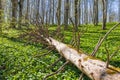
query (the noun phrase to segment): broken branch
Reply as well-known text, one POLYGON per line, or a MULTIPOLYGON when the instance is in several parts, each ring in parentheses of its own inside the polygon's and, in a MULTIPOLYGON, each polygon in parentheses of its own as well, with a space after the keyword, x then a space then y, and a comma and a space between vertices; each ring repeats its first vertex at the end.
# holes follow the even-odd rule
POLYGON ((69 63, 69 61, 66 61, 57 71, 47 75, 42 79, 45 80, 49 77, 56 74, 61 71, 64 67, 65 65, 69 63))

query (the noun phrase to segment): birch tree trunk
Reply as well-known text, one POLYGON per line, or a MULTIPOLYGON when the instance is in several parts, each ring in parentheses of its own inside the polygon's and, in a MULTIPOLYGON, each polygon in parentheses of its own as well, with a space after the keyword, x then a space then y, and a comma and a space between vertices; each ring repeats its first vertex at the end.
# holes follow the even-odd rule
POLYGON ((58 41, 50 37, 49 38, 45 38, 46 41, 51 45, 55 46, 55 47, 60 54, 61 55, 67 60, 74 64, 75 66, 90 78, 93 80, 120 80, 120 68, 116 68, 110 65, 109 64, 109 68, 106 68, 106 63, 93 57, 87 55, 82 52, 81 53, 70 47, 65 44, 58 41))

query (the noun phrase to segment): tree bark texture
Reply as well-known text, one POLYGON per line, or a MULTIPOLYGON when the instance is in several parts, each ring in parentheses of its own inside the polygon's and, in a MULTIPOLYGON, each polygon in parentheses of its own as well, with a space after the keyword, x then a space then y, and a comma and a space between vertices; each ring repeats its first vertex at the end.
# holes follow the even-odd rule
POLYGON ((68 28, 68 24, 69 12, 69 0, 65 0, 64 3, 64 25, 65 25, 64 29, 67 29, 68 28))
POLYGON ((93 20, 94 18, 93 22, 95 26, 98 25, 98 0, 94 0, 93 13, 93 18, 94 16, 93 20))
POLYGON ((107 15, 107 0, 102 0, 103 6, 103 20, 102 29, 105 30, 106 28, 107 15))
POLYGON ((17 17, 17 13, 18 1, 16 0, 11 0, 12 4, 12 16, 11 27, 16 28, 17 17))
POLYGON ((106 62, 104 62, 100 60, 93 57, 87 55, 82 52, 78 52, 78 51, 70 47, 65 44, 54 39, 50 37, 49 38, 45 38, 45 39, 49 44, 54 46, 60 54, 62 56, 67 60, 74 64, 75 66, 90 78, 93 80, 120 80, 120 68, 116 68, 113 66, 109 65, 109 68, 106 68, 106 62))

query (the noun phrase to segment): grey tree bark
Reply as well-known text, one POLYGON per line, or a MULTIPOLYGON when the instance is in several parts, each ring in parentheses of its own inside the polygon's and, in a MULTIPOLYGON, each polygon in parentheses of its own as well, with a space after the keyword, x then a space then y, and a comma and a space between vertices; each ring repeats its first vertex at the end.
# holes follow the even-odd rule
POLYGON ((93 22, 96 27, 98 24, 98 0, 94 0, 93 13, 93 22))
POLYGON ((18 0, 11 0, 12 6, 12 16, 11 25, 9 25, 13 28, 16 28, 17 20, 17 12, 18 4, 18 0))
POLYGON ((69 12, 69 0, 65 0, 64 3, 64 29, 66 30, 68 28, 68 24, 69 12))
POLYGON ((106 28, 107 15, 107 0, 102 0, 103 7, 102 11, 103 9, 103 18, 102 29, 105 30, 106 28))
POLYGON ((61 0, 58 0, 58 5, 56 14, 58 23, 58 26, 60 26, 61 22, 61 0))
POLYGON ((27 20, 29 20, 29 3, 30 5, 29 0, 27 0, 27 8, 25 16, 26 21, 27 20))
POLYGON ((93 80, 118 80, 120 79, 120 75, 119 71, 120 73, 120 68, 116 68, 113 66, 109 65, 109 68, 106 68, 106 62, 104 62, 100 60, 93 57, 87 55, 82 52, 79 52, 63 43, 60 42, 50 37, 49 38, 45 38, 45 39, 50 45, 55 46, 56 50, 60 53, 60 55, 64 57, 65 59, 73 64, 80 70, 90 78, 93 80))
POLYGON ((22 15, 23 5, 24 0, 20 0, 19 3, 19 26, 17 27, 21 28, 22 19, 23 13, 22 15))
POLYGON ((52 8, 52 24, 54 24, 54 16, 55 8, 54 10, 55 5, 55 1, 53 0, 51 1, 53 2, 52 5, 53 3, 52 8))
POLYGON ((75 25, 74 28, 75 26, 75 31, 78 31, 78 6, 77 8, 78 4, 78 0, 74 0, 74 6, 75 10, 74 8, 75 21, 75 25))
POLYGON ((120 0, 117 2, 119 2, 118 6, 119 10, 118 8, 119 13, 118 11, 119 23, 120 21, 120 0))

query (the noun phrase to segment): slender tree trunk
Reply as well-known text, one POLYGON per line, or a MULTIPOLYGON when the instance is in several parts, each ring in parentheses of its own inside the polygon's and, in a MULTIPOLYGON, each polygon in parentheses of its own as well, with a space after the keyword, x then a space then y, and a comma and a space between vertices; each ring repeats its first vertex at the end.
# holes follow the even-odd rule
POLYGON ((27 8, 25 18, 27 20, 29 20, 29 13, 28 15, 29 11, 29 0, 27 0, 27 8))
POLYGON ((78 11, 78 25, 82 24, 81 23, 81 0, 79 0, 79 4, 78 8, 79 6, 78 11))
POLYGON ((12 4, 12 18, 11 25, 9 25, 13 28, 16 28, 17 22, 17 14, 18 2, 17 0, 11 0, 12 4))
POLYGON ((118 12, 119 10, 118 14, 119 20, 120 23, 120 0, 117 2, 119 2, 119 6, 118 4, 119 9, 118 12))
POLYGON ((88 1, 86 0, 84 0, 84 20, 85 24, 88 24, 88 1))
POLYGON ((66 30, 68 28, 68 24, 69 12, 69 0, 65 0, 64 3, 64 29, 66 30))
POLYGON ((22 12, 23 8, 23 4, 24 0, 20 0, 19 3, 19 26, 17 27, 21 28, 22 18, 22 14, 23 16, 22 12))
POLYGON ((42 1, 41 2, 42 15, 42 24, 44 24, 45 16, 46 15, 45 12, 45 0, 44 0, 42 1))
POLYGON ((107 15, 107 0, 102 0, 103 6, 103 20, 102 29, 105 30, 106 28, 107 15))
POLYGON ((61 22, 61 0, 58 0, 58 5, 56 14, 58 23, 58 26, 60 26, 61 22))
POLYGON ((78 0, 74 0, 74 4, 75 8, 74 12, 75 16, 75 31, 78 31, 78 6, 77 8, 78 4, 78 0))
POLYGON ((39 10, 40 7, 40 0, 37 0, 36 3, 37 4, 36 9, 37 7, 36 16, 36 20, 38 23, 39 20, 40 15, 39 17, 40 14, 39 11, 40 9, 39 10))
POLYGON ((2 22, 2 11, 3 13, 2 8, 2 1, 0 0, 0 35, 2 32, 2 24, 1 26, 2 22))
POLYGON ((52 15, 53 13, 52 18, 52 24, 54 24, 54 14, 55 8, 54 10, 55 4, 54 5, 55 1, 53 0, 52 0, 53 2, 52 10, 53 8, 52 12, 53 11, 52 15))
POLYGON ((52 0, 49 0, 49 21, 48 19, 49 24, 51 24, 51 20, 52 16, 51 18, 52 14, 51 16, 52 12, 52 0))
POLYGON ((2 1, 0 0, 0 25, 2 21, 2 1))
POLYGON ((93 13, 93 18, 94 16, 93 21, 94 25, 97 26, 98 24, 98 0, 94 0, 93 13))

